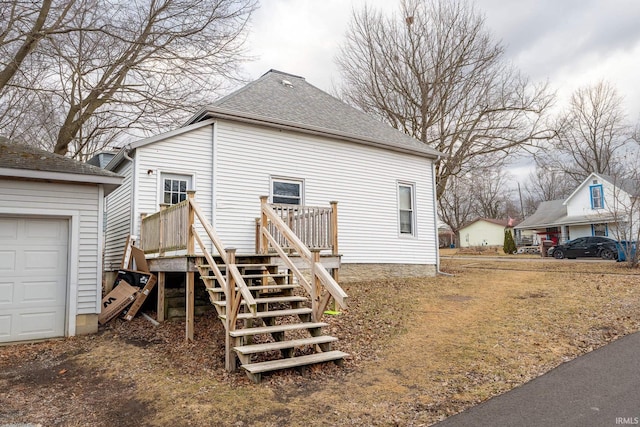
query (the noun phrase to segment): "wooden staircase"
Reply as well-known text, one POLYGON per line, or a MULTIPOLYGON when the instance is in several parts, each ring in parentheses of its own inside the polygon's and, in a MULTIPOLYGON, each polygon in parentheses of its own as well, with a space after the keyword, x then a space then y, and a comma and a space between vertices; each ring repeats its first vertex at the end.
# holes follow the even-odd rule
MULTIPOLYGON (((274 256, 268 255, 237 256, 235 265, 256 303, 256 311, 252 313, 244 299, 240 302, 235 325, 228 325, 227 319, 228 305, 223 286, 212 272, 212 266, 203 258, 197 263, 197 267, 208 291, 210 299, 225 327, 230 341, 230 347, 235 354, 231 356, 229 369, 233 371, 237 368, 237 361, 253 381, 259 382, 263 373, 278 370, 293 368, 303 369, 308 365, 332 361, 340 364, 348 354, 340 351, 330 349, 333 343, 339 340, 335 337, 323 334, 322 329, 328 325, 322 322, 314 322, 310 302, 299 285, 294 283, 290 275, 279 271, 278 265, 272 262, 274 256)), ((213 258, 217 269, 226 276, 226 265, 219 259, 213 258)))
MULTIPOLYGON (((256 255, 237 256, 235 249, 224 246, 214 228, 195 200, 195 192, 188 190, 188 199, 141 219, 141 242, 145 254, 157 254, 157 260, 163 259, 166 253, 185 250, 186 258, 197 260, 196 267, 206 286, 209 297, 225 327, 225 369, 235 371, 240 361, 241 366, 254 381, 259 381, 262 373, 287 368, 299 368, 312 364, 330 361, 339 363, 348 354, 330 349, 337 338, 323 334, 322 329, 328 325, 320 320, 331 301, 345 309, 348 297, 336 281, 337 269, 329 272, 321 262, 320 251, 331 251, 331 256, 338 256, 337 219, 337 202, 331 202, 331 208, 307 206, 268 204, 268 196, 260 196, 260 216, 256 222, 256 255)), ((195 273, 191 264, 186 271, 186 339, 193 339, 193 311, 195 273)))

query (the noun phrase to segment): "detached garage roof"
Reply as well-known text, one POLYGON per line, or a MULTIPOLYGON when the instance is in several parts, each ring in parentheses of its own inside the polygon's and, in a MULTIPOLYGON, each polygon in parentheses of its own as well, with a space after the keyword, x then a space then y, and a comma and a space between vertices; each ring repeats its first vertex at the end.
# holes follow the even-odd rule
POLYGON ((13 142, 5 138, 0 137, 0 177, 9 178, 92 184, 101 184, 105 186, 105 195, 121 184, 123 178, 112 172, 59 155, 55 154, 33 147, 13 142))

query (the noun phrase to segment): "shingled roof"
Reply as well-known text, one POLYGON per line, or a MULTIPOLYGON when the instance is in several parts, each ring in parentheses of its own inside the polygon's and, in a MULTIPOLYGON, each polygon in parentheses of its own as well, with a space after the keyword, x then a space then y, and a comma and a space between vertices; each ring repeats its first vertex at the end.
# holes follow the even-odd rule
POLYGON ((194 115, 184 126, 209 118, 222 118, 322 135, 350 141, 434 158, 443 154, 434 149, 349 105, 308 83, 304 78, 272 69, 257 80, 204 108, 194 115))
POLYGON ((6 138, 0 137, 0 177, 7 177, 29 179, 35 179, 104 184, 115 186, 120 184, 122 180, 120 176, 112 172, 59 155, 55 154, 33 147, 13 142, 6 138))

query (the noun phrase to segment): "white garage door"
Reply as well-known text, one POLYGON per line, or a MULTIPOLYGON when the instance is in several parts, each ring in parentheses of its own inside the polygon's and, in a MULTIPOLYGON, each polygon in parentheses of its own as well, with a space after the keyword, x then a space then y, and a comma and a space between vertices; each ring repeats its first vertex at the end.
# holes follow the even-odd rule
POLYGON ((56 219, 0 217, 0 342, 8 342, 65 336, 65 321, 67 288, 68 220, 56 219))

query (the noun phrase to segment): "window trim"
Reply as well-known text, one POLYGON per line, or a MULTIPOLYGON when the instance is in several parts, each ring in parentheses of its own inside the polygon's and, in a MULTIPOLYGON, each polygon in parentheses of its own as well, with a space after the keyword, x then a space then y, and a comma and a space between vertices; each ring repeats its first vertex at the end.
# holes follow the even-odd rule
MULTIPOLYGON (((158 171, 158 196, 159 204, 164 204, 164 197, 165 193, 164 186, 165 179, 182 180, 182 179, 186 180, 187 184, 187 191, 193 190, 195 187, 195 175, 193 174, 165 171, 158 171)), ((171 202, 170 205, 174 205, 171 202)))
POLYGON ((416 186, 414 182, 402 181, 397 181, 396 189, 397 201, 397 209, 398 231, 398 235, 403 238, 417 238, 417 225, 416 190, 416 186), (407 187, 410 189, 411 201, 411 210, 408 212, 411 212, 411 232, 409 233, 402 231, 401 217, 401 213, 406 210, 401 209, 400 192, 401 187, 407 187))
POLYGON ((596 184, 594 185, 589 185, 590 195, 591 209, 593 210, 604 209, 605 205, 604 200, 603 184, 596 184), (599 197, 600 201, 600 205, 596 206, 594 202, 594 189, 595 189, 598 188, 600 193, 599 197))
POLYGON ((270 203, 275 203, 273 202, 274 192, 274 183, 277 182, 292 184, 298 184, 300 189, 299 203, 298 206, 304 206, 305 202, 305 180, 302 178, 287 177, 277 176, 270 176, 269 185, 269 199, 270 203))

